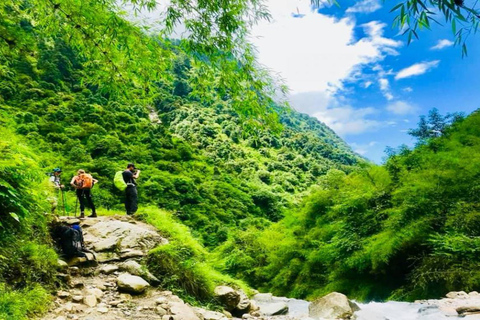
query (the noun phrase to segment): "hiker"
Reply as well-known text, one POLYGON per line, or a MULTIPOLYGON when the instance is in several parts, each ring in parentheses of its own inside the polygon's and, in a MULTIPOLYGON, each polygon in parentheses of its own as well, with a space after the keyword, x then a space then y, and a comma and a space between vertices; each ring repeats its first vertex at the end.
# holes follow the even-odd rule
POLYGON ((78 199, 80 203, 80 217, 81 219, 85 218, 84 212, 85 210, 85 203, 87 202, 92 211, 92 213, 89 217, 93 218, 97 217, 95 208, 92 197, 91 190, 96 182, 98 184, 98 180, 94 179, 91 175, 86 173, 84 169, 79 169, 76 176, 73 177, 70 183, 76 190, 76 194, 78 199))
POLYGON ((65 186, 61 184, 61 177, 62 171, 59 167, 55 168, 50 176, 50 181, 56 190, 57 189, 63 189, 64 187, 65 186))
POLYGON ((136 170, 134 163, 129 163, 126 170, 122 172, 123 179, 126 185, 125 194, 126 195, 125 202, 125 206, 127 215, 131 215, 135 214, 138 208, 137 202, 138 198, 136 183, 136 179, 138 179, 141 170, 136 170))
MULTIPOLYGON (((61 194, 63 202, 64 202, 64 185, 61 184, 61 177, 62 171, 61 169, 57 167, 57 168, 53 169, 51 173, 49 174, 50 176, 49 180, 51 184, 55 189, 57 191, 61 192, 61 194)), ((58 200, 57 196, 52 196, 47 198, 47 199, 51 204, 51 213, 54 214, 58 206, 58 200)), ((63 203, 64 208, 65 210, 65 203, 63 203)))

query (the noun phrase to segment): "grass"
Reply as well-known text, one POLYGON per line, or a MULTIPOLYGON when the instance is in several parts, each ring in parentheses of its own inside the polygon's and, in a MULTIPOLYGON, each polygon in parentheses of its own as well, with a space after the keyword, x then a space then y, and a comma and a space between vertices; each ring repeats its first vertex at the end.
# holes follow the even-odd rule
POLYGON ((176 221, 175 217, 169 212, 161 209, 151 207, 147 207, 140 210, 136 217, 156 227, 163 236, 169 239, 169 244, 160 246, 150 251, 148 256, 147 263, 149 270, 160 279, 163 279, 162 286, 176 292, 187 300, 190 296, 203 303, 210 303, 215 304, 214 295, 213 295, 215 287, 219 285, 227 285, 244 290, 247 294, 251 293, 251 289, 243 282, 232 278, 216 270, 209 252, 193 237, 189 229, 184 225, 176 221))

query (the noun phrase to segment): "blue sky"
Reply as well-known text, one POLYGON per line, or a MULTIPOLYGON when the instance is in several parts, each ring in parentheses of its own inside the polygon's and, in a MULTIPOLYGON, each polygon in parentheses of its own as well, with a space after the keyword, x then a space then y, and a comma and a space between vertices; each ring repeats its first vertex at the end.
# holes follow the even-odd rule
POLYGON ((396 147, 402 144, 414 145, 413 141, 406 131, 416 126, 420 115, 427 114, 430 109, 437 108, 443 113, 460 111, 467 114, 480 107, 479 98, 480 79, 477 75, 480 65, 480 44, 474 35, 468 43, 469 57, 462 58, 460 48, 451 45, 454 40, 449 26, 443 27, 434 27, 432 31, 420 32, 420 40, 407 45, 407 38, 398 34, 398 29, 392 29, 391 24, 395 15, 389 12, 396 2, 371 0, 355 1, 339 1, 340 7, 322 7, 318 12, 311 9, 309 0, 271 0, 267 2, 273 18, 272 22, 263 22, 252 30, 252 41, 258 49, 258 60, 274 74, 282 79, 291 89, 288 98, 295 109, 314 116, 331 127, 359 153, 377 163, 381 163, 386 146, 396 147), (303 18, 294 17, 299 12, 303 18))

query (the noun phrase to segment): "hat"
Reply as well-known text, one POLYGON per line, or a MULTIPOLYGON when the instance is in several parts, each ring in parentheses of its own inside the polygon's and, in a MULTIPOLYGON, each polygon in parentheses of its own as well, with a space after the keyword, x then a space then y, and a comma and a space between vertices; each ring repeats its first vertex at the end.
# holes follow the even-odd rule
POLYGON ((62 172, 62 170, 58 167, 56 168, 55 169, 54 167, 53 172, 62 172))
POLYGON ((134 164, 133 163, 129 163, 127 166, 127 168, 132 167, 135 169, 136 169, 134 164))

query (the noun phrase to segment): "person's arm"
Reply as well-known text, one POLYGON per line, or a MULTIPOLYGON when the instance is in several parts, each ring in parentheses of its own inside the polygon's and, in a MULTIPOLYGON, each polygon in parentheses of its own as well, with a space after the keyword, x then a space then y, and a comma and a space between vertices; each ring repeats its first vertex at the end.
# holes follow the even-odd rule
POLYGON ((75 185, 76 179, 76 177, 74 176, 71 181, 70 184, 75 188, 77 188, 76 183, 75 185))
POLYGON ((139 170, 137 170, 135 174, 133 176, 134 179, 137 179, 138 178, 141 171, 139 170))

